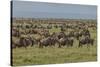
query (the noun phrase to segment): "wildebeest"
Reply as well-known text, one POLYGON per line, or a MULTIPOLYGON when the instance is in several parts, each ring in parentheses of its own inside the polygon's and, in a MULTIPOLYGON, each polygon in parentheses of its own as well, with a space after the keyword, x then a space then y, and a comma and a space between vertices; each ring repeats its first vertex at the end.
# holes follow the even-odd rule
POLYGON ((92 47, 94 43, 94 39, 91 38, 86 36, 86 37, 83 38, 79 40, 79 44, 78 47, 82 47, 82 46, 87 44, 87 47, 90 46, 91 43, 92 47))
POLYGON ((66 34, 63 32, 59 32, 58 34, 57 32, 58 39, 65 37, 66 37, 66 34))
POLYGON ((21 47, 25 47, 25 48, 30 45, 33 46, 33 41, 28 38, 24 37, 19 37, 21 38, 18 38, 15 40, 12 39, 12 48, 16 48, 16 47, 20 48, 21 47))
POLYGON ((15 29, 12 29, 12 36, 17 37, 21 36, 20 35, 20 34, 19 30, 15 29))
POLYGON ((39 45, 40 48, 43 48, 44 45, 45 47, 48 46, 52 45, 51 44, 51 38, 49 37, 45 38, 44 38, 40 40, 39 45))
POLYGON ((49 37, 50 35, 50 34, 49 30, 45 29, 42 30, 38 32, 41 32, 38 34, 45 37, 49 37))
POLYGON ((75 32, 74 35, 74 36, 78 41, 80 36, 81 38, 82 34, 79 32, 75 32))
POLYGON ((64 38, 60 38, 59 41, 59 47, 64 46, 65 46, 65 45, 69 47, 69 46, 73 46, 73 39, 71 38, 62 37, 64 38))
POLYGON ((90 32, 88 29, 84 29, 79 33, 85 36, 87 36, 91 37, 90 32))
POLYGON ((53 34, 47 37, 44 37, 44 38, 40 40, 39 44, 39 48, 40 47, 46 46, 44 47, 49 46, 55 46, 56 43, 58 43, 58 38, 54 32, 53 34))
POLYGON ((36 44, 37 41, 34 37, 30 36, 26 38, 27 42, 29 42, 29 44, 31 47, 35 45, 33 44, 36 44))
POLYGON ((47 29, 52 29, 52 25, 49 24, 47 27, 47 29))
POLYGON ((58 25, 56 24, 55 23, 54 28, 58 28, 58 25))
POLYGON ((70 31, 72 32, 69 32, 68 36, 70 37, 74 37, 74 31, 70 31))

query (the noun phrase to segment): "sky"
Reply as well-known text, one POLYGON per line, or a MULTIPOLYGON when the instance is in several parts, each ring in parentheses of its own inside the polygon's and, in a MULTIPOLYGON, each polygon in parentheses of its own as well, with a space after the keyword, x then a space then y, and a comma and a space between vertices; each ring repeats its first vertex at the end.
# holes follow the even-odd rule
POLYGON ((31 1, 33 2, 27 1, 13 1, 12 9, 13 15, 13 17, 17 17, 17 18, 21 17, 26 18, 63 18, 78 19, 96 19, 97 17, 97 6, 95 5, 83 5, 69 4, 65 4, 51 3, 39 2, 35 2, 31 1))

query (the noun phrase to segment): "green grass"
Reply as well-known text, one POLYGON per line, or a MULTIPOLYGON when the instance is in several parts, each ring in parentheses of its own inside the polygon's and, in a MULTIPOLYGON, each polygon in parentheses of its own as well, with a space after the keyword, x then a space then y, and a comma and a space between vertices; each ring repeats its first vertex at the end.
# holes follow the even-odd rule
POLYGON ((51 29, 48 31, 51 33, 56 32, 60 32, 60 28, 55 29, 55 28, 51 29))
POLYGON ((16 65, 30 65, 45 64, 51 64, 64 63, 79 62, 94 61, 98 60, 97 59, 97 53, 96 53, 97 51, 96 46, 92 46, 89 48, 88 48, 85 46, 81 48, 77 48, 76 46, 72 47, 68 47, 70 48, 66 47, 59 48, 57 47, 48 47, 44 48, 32 47, 28 47, 27 49, 23 48, 19 48, 13 49, 13 54, 12 52, 13 58, 13 63, 14 67, 16 65))

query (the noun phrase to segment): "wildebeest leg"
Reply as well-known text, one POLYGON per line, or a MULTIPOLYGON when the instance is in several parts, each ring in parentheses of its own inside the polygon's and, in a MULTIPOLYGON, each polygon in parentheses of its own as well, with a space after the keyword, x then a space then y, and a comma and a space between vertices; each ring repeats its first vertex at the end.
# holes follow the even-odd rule
POLYGON ((53 44, 51 44, 52 49, 55 45, 53 44))
POLYGON ((43 48, 43 46, 40 42, 39 44, 39 48, 43 48))
POLYGON ((73 45, 73 41, 71 44, 71 48, 73 45))
POLYGON ((67 43, 67 47, 71 46, 70 45, 70 43, 67 43))
POLYGON ((60 43, 58 47, 61 48, 61 44, 60 43))
POLYGON ((78 39, 76 40, 79 40, 79 36, 75 37, 78 39))
POLYGON ((34 41, 32 41, 31 46, 32 47, 34 45, 34 41))
POLYGON ((70 44, 71 48, 73 45, 73 41, 72 39, 70 43, 71 45, 70 44))
POLYGON ((81 45, 80 41, 78 47, 82 47, 82 43, 81 45))
POLYGON ((26 50, 27 48, 26 44, 25 46, 24 46, 26 50))
POLYGON ((27 43, 29 43, 25 40, 27 39, 24 39, 23 44, 25 48, 27 47, 27 43))

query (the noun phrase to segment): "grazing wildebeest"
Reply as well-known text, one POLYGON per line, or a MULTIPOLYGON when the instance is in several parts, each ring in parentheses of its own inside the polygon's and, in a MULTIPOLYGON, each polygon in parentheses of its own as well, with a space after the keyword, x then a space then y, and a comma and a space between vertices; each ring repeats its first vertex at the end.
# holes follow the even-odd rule
POLYGON ((79 39, 79 43, 78 47, 82 47, 82 46, 87 44, 87 47, 90 46, 91 43, 92 47, 94 43, 94 39, 91 38, 87 36, 85 37, 80 40, 79 39))

